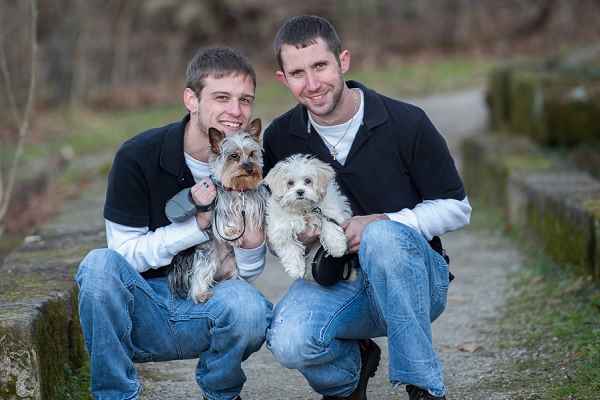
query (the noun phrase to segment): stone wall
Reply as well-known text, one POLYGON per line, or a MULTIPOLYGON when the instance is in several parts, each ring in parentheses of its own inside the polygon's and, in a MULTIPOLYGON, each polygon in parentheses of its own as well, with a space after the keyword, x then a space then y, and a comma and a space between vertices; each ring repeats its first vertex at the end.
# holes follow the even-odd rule
POLYGON ((57 388, 64 383, 64 365, 68 364, 73 368, 78 368, 84 363, 87 357, 84 347, 77 309, 77 286, 74 279, 79 263, 92 248, 106 247, 104 223, 101 213, 105 188, 101 184, 84 193, 77 201, 65 205, 57 214, 29 236, 22 245, 6 259, 0 271, 0 398, 9 400, 18 399, 52 399, 57 388))

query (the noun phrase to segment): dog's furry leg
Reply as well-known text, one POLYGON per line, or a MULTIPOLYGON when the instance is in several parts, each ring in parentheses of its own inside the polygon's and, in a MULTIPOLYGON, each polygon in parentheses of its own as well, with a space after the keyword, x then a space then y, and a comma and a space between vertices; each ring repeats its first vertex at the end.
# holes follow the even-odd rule
POLYGON ((334 223, 327 221, 323 221, 321 234, 320 237, 320 241, 324 248, 331 256, 335 257, 339 257, 343 256, 347 248, 347 244, 345 235, 343 229, 338 225, 334 223))
POLYGON ((219 266, 218 259, 218 251, 214 240, 210 240, 195 247, 194 261, 190 275, 190 287, 188 293, 188 299, 197 303, 206 301, 212 297, 213 293, 211 289, 215 282, 214 276, 219 266))

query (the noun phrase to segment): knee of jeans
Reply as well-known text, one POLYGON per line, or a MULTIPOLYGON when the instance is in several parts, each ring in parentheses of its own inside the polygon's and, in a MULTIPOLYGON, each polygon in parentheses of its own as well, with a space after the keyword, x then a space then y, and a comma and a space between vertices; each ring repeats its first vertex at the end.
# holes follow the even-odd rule
POLYGON ((81 263, 76 274, 76 280, 79 285, 80 289, 84 289, 86 283, 91 283, 95 286, 100 283, 104 286, 113 284, 114 280, 122 280, 120 269, 128 265, 127 261, 116 251, 108 249, 95 249, 88 254, 81 263))
POLYGON ((305 366, 310 364, 310 360, 314 359, 323 353, 323 349, 309 340, 308 336, 304 335, 297 329, 286 329, 270 328, 267 332, 267 340, 266 345, 268 350, 270 350, 279 363, 286 368, 293 369, 301 369, 305 366))
POLYGON ((411 248, 414 241, 415 230, 403 224, 394 221, 384 220, 380 220, 371 223, 365 228, 361 236, 360 253, 359 253, 361 264, 367 271, 371 260, 376 260, 378 269, 384 268, 388 264, 392 267, 396 267, 398 263, 398 258, 403 256, 402 247, 411 248))
POLYGON ((212 310, 216 313, 221 315, 217 318, 219 325, 236 325, 248 337, 254 337, 263 342, 266 334, 266 331, 271 322, 273 305, 255 288, 246 282, 238 280, 230 280, 221 282, 215 287, 215 293, 212 299, 213 303, 218 305, 219 310, 212 310))
POLYGON ((391 237, 396 238, 396 240, 409 240, 417 232, 406 225, 390 220, 379 220, 371 223, 365 228, 361 236, 361 250, 363 246, 372 246, 379 249, 381 245, 389 243, 391 237))

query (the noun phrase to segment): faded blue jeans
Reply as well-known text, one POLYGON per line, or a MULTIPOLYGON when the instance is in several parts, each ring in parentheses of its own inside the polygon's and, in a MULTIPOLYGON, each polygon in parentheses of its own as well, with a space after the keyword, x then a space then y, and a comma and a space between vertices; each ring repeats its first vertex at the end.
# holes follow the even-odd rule
POLYGON ((289 291, 277 305, 271 326, 267 333, 267 347, 284 367, 300 370, 314 391, 326 396, 348 396, 357 387, 361 365, 359 349, 355 340, 348 340, 388 336, 389 372, 391 385, 410 384, 429 390, 434 396, 443 396, 445 391, 441 365, 432 345, 431 322, 441 314, 445 307, 449 282, 448 264, 418 232, 400 223, 388 220, 370 223, 362 234, 359 255, 361 268, 357 282, 341 282, 328 288, 302 279, 294 281, 289 291))
POLYGON ((198 358, 196 378, 201 390, 209 400, 233 400, 241 391, 246 378, 240 363, 261 348, 272 316, 272 305, 254 286, 240 280, 226 280, 215 285, 213 297, 204 303, 195 304, 170 293, 167 277, 146 280, 117 252, 105 249, 91 251, 80 265, 76 278, 79 288, 79 313, 87 351, 91 359, 91 389, 95 399, 136 399, 141 389, 133 362, 161 361, 198 358))

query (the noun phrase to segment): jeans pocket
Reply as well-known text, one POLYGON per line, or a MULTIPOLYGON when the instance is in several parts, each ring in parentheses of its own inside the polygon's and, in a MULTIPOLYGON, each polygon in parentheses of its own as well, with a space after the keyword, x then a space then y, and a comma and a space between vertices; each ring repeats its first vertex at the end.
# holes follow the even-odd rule
POLYGON ((435 321, 442 313, 445 309, 447 300, 448 286, 438 286, 431 297, 430 302, 430 322, 435 321))

